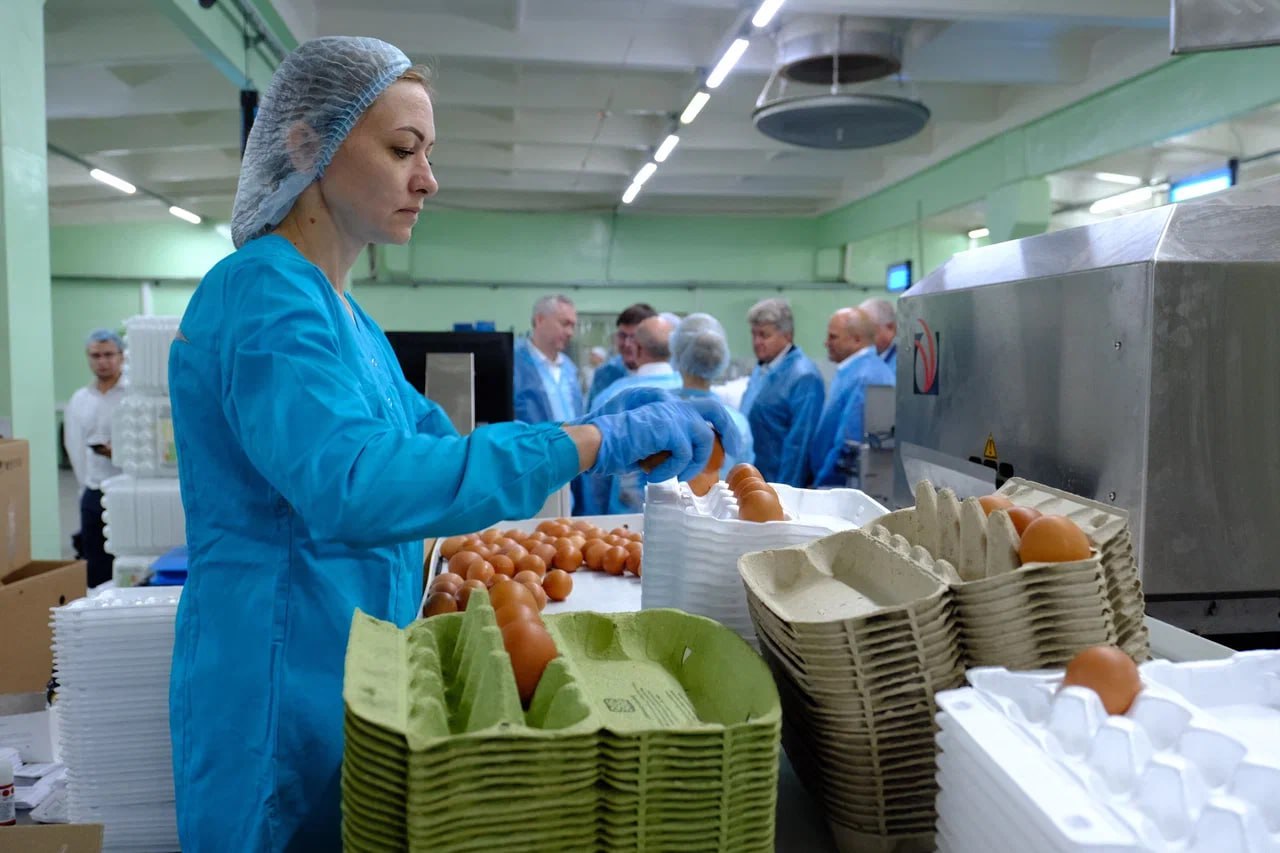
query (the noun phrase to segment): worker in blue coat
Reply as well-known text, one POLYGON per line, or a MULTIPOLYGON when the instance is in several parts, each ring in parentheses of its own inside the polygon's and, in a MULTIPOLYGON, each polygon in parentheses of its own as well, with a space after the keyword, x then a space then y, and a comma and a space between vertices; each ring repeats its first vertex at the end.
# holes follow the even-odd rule
POLYGON ((858 307, 868 313, 876 324, 876 330, 874 342, 878 356, 887 364, 896 377, 897 363, 897 349, 896 336, 897 332, 896 309, 892 302, 879 298, 863 300, 858 307))
MULTIPOLYGON (((713 396, 710 384, 722 375, 730 364, 730 352, 725 330, 716 318, 706 313, 693 313, 684 318, 673 334, 671 344, 672 362, 682 378, 682 388, 677 393, 686 400, 713 396)), ((742 440, 742 451, 736 455, 726 454, 720 472, 722 479, 738 463, 755 463, 754 447, 747 418, 737 409, 727 406, 727 411, 739 430, 742 440)))
POLYGON ((811 442, 809 455, 814 487, 845 486, 849 476, 838 464, 845 443, 850 440, 860 443, 864 440, 865 391, 868 385, 894 385, 894 374, 877 353, 874 344, 877 325, 869 313, 861 308, 843 308, 834 313, 829 321, 826 345, 829 359, 839 365, 827 394, 821 417, 811 442))
POLYGON ((596 398, 615 381, 634 372, 637 368, 635 341, 637 328, 641 322, 656 315, 656 311, 646 303, 634 303, 620 312, 615 321, 614 345, 615 353, 596 372, 592 379, 587 401, 588 409, 594 403, 596 398))
POLYGON ((584 411, 581 387, 576 366, 565 352, 576 330, 577 316, 574 304, 567 296, 551 295, 540 298, 534 305, 530 335, 517 339, 515 346, 513 388, 515 418, 526 423, 563 422, 580 417, 584 411))
POLYGON ((794 320, 789 304, 783 299, 771 298, 760 301, 749 310, 747 318, 751 328, 753 348, 758 364, 751 374, 741 407, 751 426, 757 467, 768 481, 803 487, 809 480, 809 444, 823 407, 824 382, 816 366, 794 343, 794 320))
POLYGON ((190 301, 169 356, 170 390, 189 552, 189 576, 177 614, 170 692, 170 723, 179 837, 184 853, 340 850, 340 770, 343 751, 342 675, 346 642, 355 609, 402 626, 414 618, 422 594, 423 537, 457 534, 534 513, 552 492, 582 470, 612 473, 637 470, 640 458, 671 451, 652 477, 693 476, 706 464, 716 431, 737 432, 722 409, 654 396, 618 398, 611 410, 570 424, 497 423, 460 438, 442 411, 408 386, 384 333, 342 287, 366 244, 407 244, 421 208, 438 187, 429 162, 436 132, 426 78, 398 49, 376 39, 333 37, 308 41, 286 57, 272 77, 248 140, 231 220, 235 251, 207 273, 190 301))

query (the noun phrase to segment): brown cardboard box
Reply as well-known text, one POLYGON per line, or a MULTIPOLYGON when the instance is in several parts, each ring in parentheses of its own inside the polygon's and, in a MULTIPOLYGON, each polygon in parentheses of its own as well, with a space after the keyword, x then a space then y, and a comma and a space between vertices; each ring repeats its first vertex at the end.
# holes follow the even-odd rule
POLYGON ((4 575, 8 570, 29 563, 31 559, 29 446, 25 440, 0 440, 0 576, 4 575))
POLYGON ((0 828, 0 853, 77 853, 101 853, 104 828, 102 824, 31 824, 0 828))

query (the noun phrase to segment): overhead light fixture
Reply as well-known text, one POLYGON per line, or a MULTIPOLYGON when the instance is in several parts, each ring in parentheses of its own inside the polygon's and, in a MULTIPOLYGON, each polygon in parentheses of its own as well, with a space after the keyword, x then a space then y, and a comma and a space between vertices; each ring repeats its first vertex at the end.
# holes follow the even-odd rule
POLYGON ((657 165, 653 162, 649 162, 644 165, 637 173, 633 180, 633 184, 639 186, 643 186, 656 171, 657 165))
POLYGON ((709 100, 710 94, 704 91, 698 91, 692 98, 680 117, 681 124, 688 124, 694 121, 709 100))
POLYGON ((771 21, 786 0, 764 0, 758 8, 753 16, 751 21, 754 27, 761 28, 765 26, 771 21))
POLYGON ((1141 204, 1150 200, 1154 193, 1154 188, 1147 186, 1125 192, 1098 200, 1090 206, 1089 212, 1093 214, 1105 213, 1141 204))
POLYGON ((641 183, 633 182, 624 193, 622 197, 622 202, 625 204, 631 204, 638 194, 641 188, 641 183))
POLYGON ((1093 175, 1097 180, 1130 186, 1139 186, 1143 183, 1143 179, 1139 177, 1116 173, 1106 172, 1097 172, 1093 175))
POLYGON ((168 210, 171 215, 193 224, 200 224, 202 221, 201 217, 189 211, 175 205, 171 205, 168 210))
POLYGON ((136 191, 136 186, 101 169, 95 168, 90 170, 90 176, 96 180, 127 194, 134 194, 136 191))
POLYGON ((667 136, 654 154, 654 161, 659 163, 664 162, 679 142, 679 137, 673 134, 667 136))
POLYGON ((989 237, 990 235, 990 230, 985 227, 974 229, 969 231, 967 235, 970 240, 977 240, 989 237))
POLYGON ((706 80, 706 86, 710 89, 715 89, 722 83, 740 59, 750 43, 747 39, 739 38, 734 40, 717 63, 706 80))

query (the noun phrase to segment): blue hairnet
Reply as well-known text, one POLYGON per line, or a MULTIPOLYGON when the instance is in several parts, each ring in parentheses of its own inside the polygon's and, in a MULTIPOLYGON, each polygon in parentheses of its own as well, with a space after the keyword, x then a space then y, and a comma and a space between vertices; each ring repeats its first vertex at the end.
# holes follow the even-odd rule
POLYGON ((274 73, 261 103, 247 142, 232 213, 232 241, 237 248, 262 235, 281 222, 305 188, 320 177, 361 114, 412 64, 404 53, 396 47, 376 39, 360 37, 322 37, 305 42, 287 56, 274 73), (291 131, 298 123, 311 132, 291 131))
POLYGON ((693 375, 709 381, 714 379, 726 369, 731 358, 724 329, 717 319, 706 313, 694 313, 685 318, 673 333, 671 346, 673 364, 679 373, 693 375))
POLYGON ((86 339, 85 346, 87 347, 95 343, 100 343, 109 342, 115 344, 118 349, 123 353, 124 347, 122 338, 115 332, 104 328, 100 328, 91 332, 86 339))

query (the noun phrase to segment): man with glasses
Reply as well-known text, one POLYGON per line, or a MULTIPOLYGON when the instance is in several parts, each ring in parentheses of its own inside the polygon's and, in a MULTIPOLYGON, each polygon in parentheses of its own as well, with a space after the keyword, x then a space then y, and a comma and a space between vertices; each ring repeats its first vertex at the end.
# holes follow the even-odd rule
POLYGON ((117 334, 107 329, 99 329, 91 333, 86 342, 86 355, 95 380, 74 393, 64 412, 64 445, 81 491, 80 510, 80 532, 73 537, 78 558, 86 560, 88 585, 93 587, 112 579, 113 556, 105 552, 101 482, 122 472, 112 462, 111 435, 111 414, 125 394, 121 379, 123 360, 123 342, 117 334))
POLYGON ((587 405, 588 410, 598 395, 617 380, 634 372, 638 368, 636 341, 636 330, 640 323, 658 313, 647 303, 635 303, 622 311, 617 317, 614 338, 615 355, 597 369, 593 378, 589 392, 587 405))

